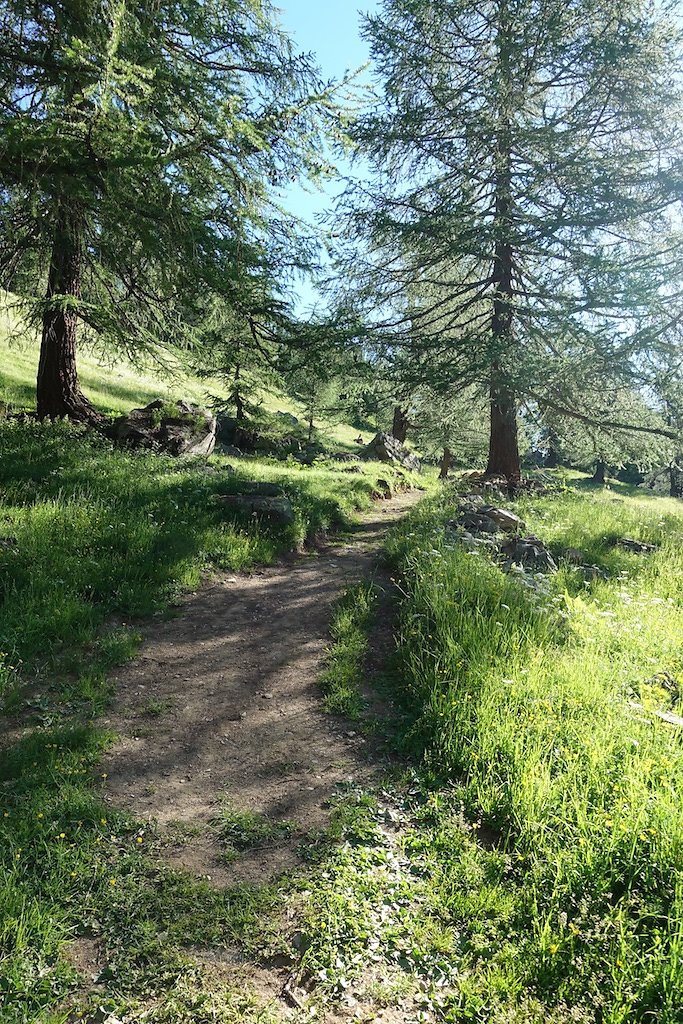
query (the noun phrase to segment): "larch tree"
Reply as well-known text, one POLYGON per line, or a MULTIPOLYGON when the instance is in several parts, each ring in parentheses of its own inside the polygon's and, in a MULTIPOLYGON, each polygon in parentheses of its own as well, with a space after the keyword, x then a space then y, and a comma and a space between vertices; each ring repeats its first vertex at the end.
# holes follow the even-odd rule
POLYGON ((39 0, 0 0, 0 287, 44 294, 32 308, 43 330, 37 384, 38 416, 92 420, 98 417, 79 387, 76 363, 78 330, 128 349, 189 342, 208 296, 225 303, 242 331, 273 327, 282 306, 275 279, 307 259, 306 245, 295 246, 290 220, 273 203, 275 191, 301 172, 315 174, 320 170, 321 135, 337 121, 329 93, 306 58, 294 54, 266 0, 39 0))
POLYGON ((561 405, 561 383, 569 374, 574 382, 611 373, 634 379, 643 351, 660 339, 650 325, 679 303, 681 248, 675 234, 675 211, 681 189, 679 34, 671 9, 630 0, 618 5, 606 0, 386 0, 380 12, 366 19, 366 31, 382 90, 376 105, 357 121, 354 132, 358 148, 374 169, 367 180, 350 188, 341 207, 350 244, 338 261, 356 285, 342 296, 385 352, 416 352, 422 365, 434 353, 432 384, 446 390, 472 385, 487 393, 490 410, 488 472, 519 479, 518 403, 526 397, 541 406, 549 396, 561 405))

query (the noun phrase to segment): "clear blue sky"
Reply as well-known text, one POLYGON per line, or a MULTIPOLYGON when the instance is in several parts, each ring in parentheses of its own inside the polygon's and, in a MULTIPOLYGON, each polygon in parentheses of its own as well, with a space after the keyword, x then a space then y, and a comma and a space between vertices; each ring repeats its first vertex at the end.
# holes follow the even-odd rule
MULTIPOLYGON (((353 71, 368 62, 369 56, 367 43, 360 38, 361 14, 374 12, 379 7, 379 0, 359 0, 358 6, 354 0, 338 0, 331 2, 315 0, 275 0, 283 29, 289 34, 298 50, 312 54, 325 79, 340 78, 348 71, 353 71)), ((329 207, 338 189, 331 185, 324 193, 308 193, 298 187, 291 190, 284 201, 292 212, 308 220, 329 207)), ((302 306, 309 306, 315 299, 314 291, 305 282, 299 289, 302 306)))

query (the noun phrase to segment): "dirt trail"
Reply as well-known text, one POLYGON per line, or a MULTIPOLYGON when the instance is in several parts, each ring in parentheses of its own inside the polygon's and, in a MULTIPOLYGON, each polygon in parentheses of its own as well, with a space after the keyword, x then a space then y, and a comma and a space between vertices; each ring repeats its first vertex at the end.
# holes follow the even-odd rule
POLYGON ((325 804, 341 781, 368 781, 372 770, 363 748, 364 741, 348 725, 322 712, 318 682, 328 644, 332 606, 351 583, 370 573, 386 531, 421 498, 416 491, 380 503, 362 519, 349 539, 248 575, 225 575, 187 597, 175 618, 148 626, 139 658, 114 679, 117 697, 106 724, 121 737, 105 761, 105 798, 141 818, 155 818, 167 833, 199 826, 192 843, 179 842, 167 850, 170 861, 222 885, 239 880, 262 882, 297 863, 295 849, 302 835, 326 826, 325 804), (237 808, 295 822, 297 834, 290 843, 243 857, 228 867, 218 861, 219 848, 206 826, 224 801, 237 808))

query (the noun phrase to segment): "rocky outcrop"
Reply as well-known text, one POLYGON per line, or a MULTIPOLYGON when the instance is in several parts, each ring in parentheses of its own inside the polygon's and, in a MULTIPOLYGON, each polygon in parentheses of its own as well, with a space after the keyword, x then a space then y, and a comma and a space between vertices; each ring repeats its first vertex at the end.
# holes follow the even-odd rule
POLYGON ((216 419, 213 414, 186 401, 171 403, 158 400, 143 408, 134 409, 129 413, 116 419, 110 429, 110 435, 116 443, 133 447, 150 449, 176 456, 185 455, 211 455, 216 445, 216 419))
POLYGON ((378 461, 400 465, 404 468, 417 473, 421 472, 421 464, 419 459, 395 438, 390 434, 380 431, 371 442, 366 446, 361 454, 363 459, 378 461))

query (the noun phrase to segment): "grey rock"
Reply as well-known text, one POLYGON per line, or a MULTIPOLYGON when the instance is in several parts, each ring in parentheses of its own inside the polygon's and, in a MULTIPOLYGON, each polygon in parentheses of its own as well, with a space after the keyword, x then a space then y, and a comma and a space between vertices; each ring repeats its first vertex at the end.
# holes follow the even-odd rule
POLYGON ((278 410, 275 415, 278 418, 292 425, 296 425, 299 423, 299 419, 291 413, 278 410))
POLYGON ((643 542, 638 541, 628 538, 622 538, 617 542, 618 546, 635 553, 651 553, 658 550, 657 546, 643 542))
POLYGON ((333 461, 349 463, 356 463, 361 461, 359 455, 346 452, 335 452, 328 457, 333 461))
POLYGON ((168 403, 158 400, 143 408, 135 409, 114 421, 110 429, 110 435, 115 442, 135 447, 151 449, 177 456, 209 455, 213 452, 216 442, 216 418, 212 413, 184 401, 176 402, 174 408, 168 403))
POLYGON ((366 459, 398 464, 404 468, 417 473, 421 472, 421 464, 419 459, 390 434, 380 431, 371 442, 363 449, 362 458, 366 459))
POLYGON ((481 509, 481 514, 486 516, 494 522, 498 528, 505 532, 512 533, 517 533, 523 531, 526 525, 522 519, 514 513, 508 510, 493 506, 484 505, 481 509))
POLYGON ((243 457, 242 451, 236 446, 229 444, 222 444, 217 446, 216 451, 219 454, 234 457, 243 457))
POLYGON ((245 481, 239 483, 239 490, 241 494, 252 496, 269 497, 283 497, 283 491, 281 486, 274 483, 259 481, 245 481))
POLYGON ((217 496, 216 500, 228 508, 240 513, 259 516, 284 525, 289 525, 294 522, 294 511, 290 501, 284 497, 268 497, 253 495, 229 495, 225 496, 217 496))
POLYGON ((551 572, 556 572, 558 568, 551 554, 537 537, 528 537, 520 539, 515 539, 508 542, 501 549, 502 553, 506 555, 511 562, 524 566, 532 571, 551 572))

